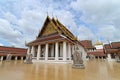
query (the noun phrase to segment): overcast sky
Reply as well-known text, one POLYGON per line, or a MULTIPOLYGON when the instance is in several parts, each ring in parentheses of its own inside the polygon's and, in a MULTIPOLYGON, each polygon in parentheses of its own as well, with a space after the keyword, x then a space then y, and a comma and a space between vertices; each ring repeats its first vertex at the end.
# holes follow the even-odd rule
POLYGON ((88 39, 93 41, 94 42, 97 40, 99 40, 105 43, 108 41, 120 41, 120 0, 0 0, 0 45, 9 46, 24 47, 25 45, 25 41, 28 42, 34 40, 38 34, 38 33, 42 26, 46 17, 48 11, 48 15, 51 17, 54 16, 55 18, 57 17, 61 23, 65 25, 73 34, 79 38, 79 40, 84 40, 88 39))

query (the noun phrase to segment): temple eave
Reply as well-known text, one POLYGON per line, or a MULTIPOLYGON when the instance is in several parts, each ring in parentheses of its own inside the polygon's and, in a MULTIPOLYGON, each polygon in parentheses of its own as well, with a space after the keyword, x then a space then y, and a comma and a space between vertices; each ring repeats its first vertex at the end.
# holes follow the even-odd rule
POLYGON ((49 43, 61 42, 65 41, 72 44, 75 44, 75 42, 70 40, 71 39, 65 38, 59 38, 57 39, 45 40, 44 41, 34 42, 27 44, 27 46, 35 46, 36 45, 49 43))
POLYGON ((118 53, 119 51, 119 49, 106 49, 106 52, 109 53, 118 53))

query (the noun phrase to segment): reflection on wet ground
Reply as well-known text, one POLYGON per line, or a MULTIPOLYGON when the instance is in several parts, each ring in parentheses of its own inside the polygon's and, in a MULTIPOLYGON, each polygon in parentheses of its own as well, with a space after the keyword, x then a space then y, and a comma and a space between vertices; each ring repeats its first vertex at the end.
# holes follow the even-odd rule
POLYGON ((72 68, 72 64, 68 64, 48 63, 35 62, 32 64, 24 64, 23 61, 20 61, 0 62, 0 80, 120 80, 120 63, 104 61, 96 60, 92 60, 94 61, 85 61, 84 63, 85 65, 85 69, 74 69, 72 68))

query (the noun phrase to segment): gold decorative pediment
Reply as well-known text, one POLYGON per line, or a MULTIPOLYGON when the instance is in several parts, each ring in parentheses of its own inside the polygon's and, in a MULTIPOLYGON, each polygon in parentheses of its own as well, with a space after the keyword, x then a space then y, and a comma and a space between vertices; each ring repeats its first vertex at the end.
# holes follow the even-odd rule
POLYGON ((41 36, 44 36, 52 34, 57 32, 51 23, 49 21, 49 23, 45 25, 41 34, 41 36))

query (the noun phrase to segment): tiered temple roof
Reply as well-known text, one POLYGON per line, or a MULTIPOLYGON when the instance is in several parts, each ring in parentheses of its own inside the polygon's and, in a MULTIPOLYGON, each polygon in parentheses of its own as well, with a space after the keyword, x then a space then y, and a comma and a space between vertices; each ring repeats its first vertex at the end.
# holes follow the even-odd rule
POLYGON ((97 49, 92 45, 92 41, 90 40, 83 40, 79 42, 82 42, 80 43, 84 45, 84 46, 87 50, 87 54, 90 55, 91 54, 97 56, 106 56, 104 53, 103 49, 97 49))
POLYGON ((61 23, 60 23, 58 19, 56 19, 52 18, 52 19, 48 16, 47 16, 45 21, 36 39, 36 40, 33 41, 27 44, 27 46, 35 45, 47 43, 45 42, 50 43, 57 41, 59 41, 57 42, 65 40, 68 41, 70 43, 74 44, 78 43, 81 44, 73 34, 61 23))

